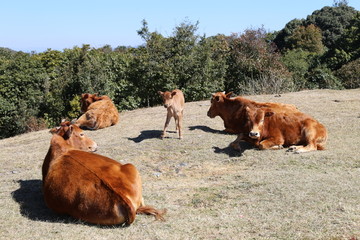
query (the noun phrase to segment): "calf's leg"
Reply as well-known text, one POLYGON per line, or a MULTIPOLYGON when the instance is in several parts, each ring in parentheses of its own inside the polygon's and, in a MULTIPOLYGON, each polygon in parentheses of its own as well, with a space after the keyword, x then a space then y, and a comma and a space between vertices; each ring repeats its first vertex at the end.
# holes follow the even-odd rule
POLYGON ((167 117, 165 123, 162 135, 161 134, 161 138, 164 138, 166 135, 166 131, 167 129, 172 116, 172 114, 169 110, 167 113, 167 117))

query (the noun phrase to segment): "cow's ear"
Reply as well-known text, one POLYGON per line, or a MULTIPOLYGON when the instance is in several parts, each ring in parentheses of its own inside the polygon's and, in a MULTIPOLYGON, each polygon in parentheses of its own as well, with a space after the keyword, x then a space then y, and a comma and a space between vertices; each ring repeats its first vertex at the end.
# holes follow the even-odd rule
POLYGON ((270 117, 274 115, 276 113, 272 112, 266 112, 265 115, 265 117, 270 117))
POLYGON ((216 102, 219 102, 220 100, 220 96, 215 96, 215 98, 214 98, 216 102))
POLYGON ((73 127, 74 126, 70 125, 65 133, 64 138, 65 139, 66 139, 70 138, 73 132, 73 127))
POLYGON ((171 97, 172 96, 176 95, 176 91, 174 91, 171 93, 171 97))
POLYGON ((164 93, 162 91, 158 91, 158 94, 162 96, 163 96, 164 93))
POLYGON ((232 91, 226 94, 224 95, 228 98, 230 98, 233 93, 232 91))
POLYGON ((52 134, 56 134, 60 128, 61 127, 55 127, 51 129, 48 131, 52 134))

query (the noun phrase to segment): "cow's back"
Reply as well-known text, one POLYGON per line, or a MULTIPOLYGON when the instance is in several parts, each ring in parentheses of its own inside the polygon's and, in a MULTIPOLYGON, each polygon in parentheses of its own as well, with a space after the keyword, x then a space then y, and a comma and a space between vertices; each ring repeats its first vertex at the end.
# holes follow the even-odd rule
POLYGON ((119 119, 119 113, 117 109, 113 103, 110 99, 105 99, 103 100, 97 101, 93 103, 89 106, 88 110, 86 113, 88 117, 88 119, 94 119, 95 123, 95 129, 99 129, 114 125, 118 123, 119 119))
POLYGON ((178 89, 176 89, 172 91, 175 91, 176 93, 173 97, 174 104, 174 108, 179 111, 183 111, 185 103, 185 100, 184 95, 182 91, 178 89))
POLYGON ((48 207, 59 213, 68 214, 76 218, 96 224, 119 224, 129 220, 133 221, 135 217, 136 212, 135 208, 139 207, 139 204, 133 205, 135 201, 127 196, 135 193, 138 195, 130 197, 141 198, 141 181, 133 183, 126 181, 127 177, 121 175, 121 164, 111 159, 95 154, 74 150, 72 150, 56 159, 52 164, 44 182, 44 195, 45 201, 48 207), (116 209, 119 204, 125 208, 126 210, 120 208, 116 209), (140 190, 132 190, 136 185, 140 190), (114 175, 118 175, 117 179, 114 175))

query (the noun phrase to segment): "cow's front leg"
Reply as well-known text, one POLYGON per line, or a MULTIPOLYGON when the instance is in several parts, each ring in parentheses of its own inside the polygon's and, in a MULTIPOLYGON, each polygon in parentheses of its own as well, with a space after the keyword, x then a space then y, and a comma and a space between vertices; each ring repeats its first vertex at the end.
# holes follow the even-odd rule
POLYGON ((259 143, 259 149, 263 150, 267 149, 276 150, 284 148, 282 146, 284 143, 285 142, 280 139, 269 138, 264 140, 259 143))
POLYGON ((166 131, 167 129, 172 116, 172 113, 169 111, 168 110, 167 116, 164 127, 163 132, 161 136, 161 138, 164 138, 166 135, 166 131))
POLYGON ((234 149, 234 150, 241 151, 240 142, 241 141, 245 140, 244 139, 244 135, 243 133, 239 133, 236 139, 231 144, 230 142, 230 147, 234 149))

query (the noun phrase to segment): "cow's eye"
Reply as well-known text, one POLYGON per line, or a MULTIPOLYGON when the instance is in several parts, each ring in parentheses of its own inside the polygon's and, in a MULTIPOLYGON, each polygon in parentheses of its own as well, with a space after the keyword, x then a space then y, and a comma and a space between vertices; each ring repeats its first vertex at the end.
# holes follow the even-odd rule
POLYGON ((83 133, 78 134, 82 137, 84 137, 86 135, 83 133))

